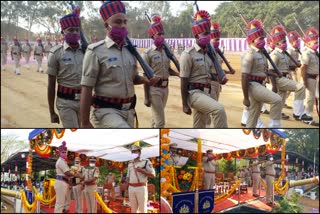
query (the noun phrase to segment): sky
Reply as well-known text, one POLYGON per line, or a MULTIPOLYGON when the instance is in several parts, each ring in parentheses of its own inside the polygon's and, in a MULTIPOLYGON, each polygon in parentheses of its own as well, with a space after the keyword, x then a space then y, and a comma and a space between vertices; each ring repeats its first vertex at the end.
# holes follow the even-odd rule
POLYGON ((22 140, 26 142, 28 142, 28 139, 29 133, 33 130, 35 129, 1 129, 1 135, 16 135, 18 140, 22 140))
MULTIPOLYGON (((207 10, 210 14, 213 14, 215 9, 224 1, 198 1, 198 5, 201 11, 201 9, 203 9, 207 10)), ((180 11, 181 6, 184 1, 170 1, 170 7, 172 11, 172 14, 175 15, 180 11)), ((39 25, 35 25, 32 27, 32 31, 35 33, 44 32, 46 29, 43 27, 39 25)), ((94 1, 93 3, 98 9, 101 5, 101 1, 94 1)), ((133 5, 137 4, 137 2, 133 1, 128 1, 130 5, 134 4, 133 5)), ((195 1, 191 1, 189 2, 193 2, 195 1)), ((98 11, 97 12, 98 14, 98 11)))

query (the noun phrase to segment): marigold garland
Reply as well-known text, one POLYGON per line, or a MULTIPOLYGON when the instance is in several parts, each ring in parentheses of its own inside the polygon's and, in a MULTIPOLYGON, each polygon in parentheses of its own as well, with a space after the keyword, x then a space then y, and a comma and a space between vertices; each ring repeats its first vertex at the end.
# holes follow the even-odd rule
POLYGON ((62 138, 65 132, 65 129, 52 129, 52 131, 56 137, 58 139, 62 138))
POLYGON ((271 134, 270 135, 270 131, 267 129, 262 129, 262 133, 263 139, 265 142, 268 142, 269 139, 271 134))

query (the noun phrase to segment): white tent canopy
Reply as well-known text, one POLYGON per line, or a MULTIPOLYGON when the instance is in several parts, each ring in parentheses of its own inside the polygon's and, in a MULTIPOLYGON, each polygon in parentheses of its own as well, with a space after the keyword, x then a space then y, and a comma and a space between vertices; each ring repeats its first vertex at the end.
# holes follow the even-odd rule
POLYGON ((51 146, 59 147, 61 145, 62 141, 66 141, 66 144, 68 151, 76 152, 84 154, 88 156, 93 156, 104 159, 114 161, 120 162, 127 161, 131 160, 131 151, 124 147, 133 143, 137 141, 144 141, 152 146, 147 147, 143 147, 141 155, 142 158, 148 158, 155 157, 159 156, 159 130, 155 129, 79 129, 73 133, 70 129, 66 129, 64 135, 61 139, 57 139, 54 135, 51 146))
POLYGON ((202 152, 205 153, 208 149, 212 149, 213 153, 220 154, 254 147, 270 143, 270 140, 266 143, 261 135, 259 139, 255 139, 252 132, 248 135, 244 134, 243 129, 170 129, 169 139, 171 140, 171 143, 177 143, 177 147, 183 149, 193 151, 198 151, 197 143, 195 143, 194 139, 202 139, 202 152))

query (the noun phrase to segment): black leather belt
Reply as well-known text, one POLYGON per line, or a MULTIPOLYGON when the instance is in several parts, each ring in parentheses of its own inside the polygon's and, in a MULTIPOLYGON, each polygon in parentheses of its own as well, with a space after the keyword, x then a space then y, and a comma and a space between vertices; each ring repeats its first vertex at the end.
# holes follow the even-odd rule
POLYGON ((58 85, 58 88, 57 95, 59 98, 63 98, 63 99, 79 101, 80 100, 81 90, 82 89, 74 89, 70 88, 60 85, 58 85))
POLYGON ((94 95, 93 98, 93 104, 92 102, 93 107, 97 109, 102 108, 114 108, 120 110, 127 110, 134 109, 136 105, 136 95, 130 98, 120 99, 122 98, 111 98, 100 96, 98 96, 94 95))
POLYGON ((188 90, 194 90, 198 89, 202 91, 204 91, 205 88, 209 90, 208 91, 209 95, 211 92, 211 86, 210 84, 196 83, 189 83, 188 88, 188 90))
POLYGON ((318 76, 318 74, 308 74, 307 72, 307 78, 314 79, 316 79, 318 76))

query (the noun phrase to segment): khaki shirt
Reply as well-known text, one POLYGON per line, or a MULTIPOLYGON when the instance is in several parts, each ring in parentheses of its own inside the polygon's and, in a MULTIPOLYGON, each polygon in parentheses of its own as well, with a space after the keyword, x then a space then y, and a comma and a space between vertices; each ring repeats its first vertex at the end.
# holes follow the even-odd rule
POLYGON ((260 164, 257 164, 253 163, 252 166, 252 173, 259 172, 260 172, 260 164))
MULTIPOLYGON (((271 58, 279 70, 279 71, 284 73, 288 73, 289 69, 289 60, 290 60, 288 56, 286 55, 285 55, 284 51, 276 47, 275 49, 270 55, 271 58)), ((272 66, 270 62, 268 62, 269 69, 270 68, 272 68, 272 66)))
MULTIPOLYGON (((85 168, 84 167, 80 165, 79 167, 75 166, 73 166, 72 165, 71 170, 78 173, 79 175, 84 176, 85 168)), ((79 184, 80 182, 80 178, 74 178, 76 179, 76 183, 79 184)))
POLYGON ((7 53, 8 48, 8 44, 6 42, 2 43, 1 41, 1 53, 7 53))
POLYGON ((48 68, 47 73, 57 77, 57 83, 63 86, 75 89, 80 89, 81 87, 80 83, 81 81, 82 67, 84 55, 80 47, 74 51, 66 42, 64 45, 58 45, 51 49, 48 58, 48 68))
MULTIPOLYGON (((300 61, 300 55, 297 49, 291 48, 289 48, 287 52, 296 60, 296 62, 300 61)), ((293 61, 289 59, 289 65, 292 66, 296 66, 293 61)))
POLYGON ((310 74, 319 74, 319 57, 317 56, 315 51, 307 47, 303 53, 302 51, 301 64, 307 65, 307 73, 310 74))
POLYGON ((249 50, 242 55, 241 60, 241 72, 244 73, 250 74, 250 75, 262 77, 266 77, 266 72, 268 64, 267 63, 267 59, 260 50, 253 46, 250 46, 249 50))
POLYGON ((133 162, 136 168, 141 168, 149 173, 151 173, 154 175, 155 175, 155 171, 150 160, 148 159, 141 159, 137 161, 134 162, 132 161, 131 160, 128 166, 127 178, 129 178, 129 183, 136 183, 143 182, 147 182, 148 177, 145 175, 139 172, 135 172, 133 164, 133 162), (139 177, 139 182, 138 180, 139 177), (138 179, 137 177, 138 175, 138 179))
MULTIPOLYGON (((99 177, 99 168, 97 167, 90 167, 86 169, 85 170, 84 175, 84 179, 85 181, 93 178, 97 178, 99 177)), ((96 179, 95 183, 97 184, 97 179, 96 179)))
POLYGON ((61 176, 65 176, 65 174, 64 173, 68 171, 70 171, 69 165, 68 167, 66 160, 60 157, 59 158, 57 161, 55 167, 56 165, 56 174, 61 176))
POLYGON ((11 50, 12 54, 17 53, 19 55, 20 54, 21 56, 21 51, 22 51, 20 46, 16 45, 12 45, 11 48, 11 50))
POLYGON ((41 45, 40 47, 37 43, 37 45, 35 45, 34 50, 34 54, 43 54, 44 53, 44 49, 41 45))
POLYGON ((215 168, 216 164, 214 160, 208 161, 207 162, 208 158, 208 156, 207 158, 206 156, 202 158, 203 167, 205 171, 214 172, 215 172, 215 168))
POLYGON ((28 45, 29 44, 24 44, 22 47, 23 52, 27 54, 31 54, 32 50, 32 48, 30 44, 28 45))
POLYGON ((181 156, 177 154, 173 155, 172 154, 168 160, 168 164, 173 166, 177 166, 177 165, 179 161, 181 156))
POLYGON ((134 96, 135 92, 133 81, 138 74, 137 67, 137 63, 134 57, 125 46, 120 51, 116 44, 107 36, 105 40, 89 45, 84 57, 81 84, 82 85, 94 88, 94 91, 97 96, 103 96, 113 98, 123 98, 121 99, 132 97, 134 96))
POLYGON ((207 54, 195 43, 192 47, 187 50, 184 51, 181 56, 180 63, 181 70, 180 75, 181 78, 188 78, 188 81, 192 83, 196 83, 209 84, 211 81, 211 74, 213 70, 213 63, 207 54))
POLYGON ((113 175, 108 175, 107 178, 107 183, 111 183, 116 182, 116 179, 114 175, 112 174, 113 175))
POLYGON ((275 171, 273 162, 271 161, 267 161, 265 165, 265 170, 266 174, 268 174, 275 175, 275 171))
POLYGON ((153 70, 154 71, 154 75, 161 78, 162 79, 168 79, 169 75, 170 61, 166 54, 164 50, 160 51, 156 49, 158 48, 154 45, 151 46, 151 47, 144 51, 143 55, 142 56, 144 60, 148 63, 153 70))
POLYGON ((267 53, 270 54, 275 50, 273 49, 272 49, 269 45, 266 49, 267 53))
POLYGON ((51 45, 53 44, 47 44, 44 46, 45 52, 47 52, 48 53, 53 46, 51 45))

